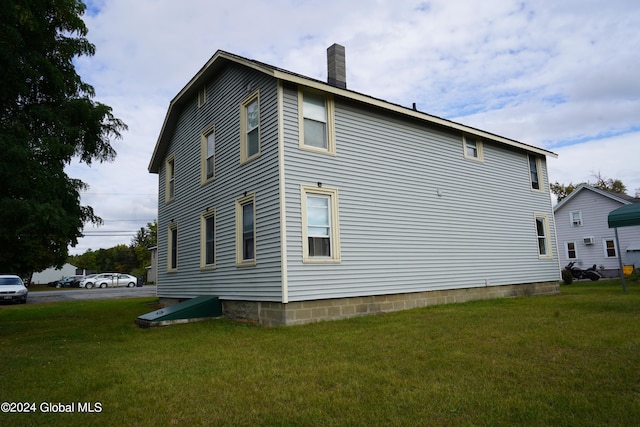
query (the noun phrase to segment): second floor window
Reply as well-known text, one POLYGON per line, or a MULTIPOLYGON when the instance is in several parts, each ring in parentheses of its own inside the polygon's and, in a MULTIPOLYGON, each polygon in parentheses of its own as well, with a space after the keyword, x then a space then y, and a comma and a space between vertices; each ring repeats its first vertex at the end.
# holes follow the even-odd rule
POLYGON ((575 211, 570 213, 571 225, 574 227, 578 227, 583 225, 582 220, 582 212, 580 211, 575 211))
POLYGON ((255 92, 246 100, 242 103, 241 112, 241 162, 247 162, 260 154, 260 115, 259 92, 255 92))
POLYGON ((215 177, 215 130, 213 127, 202 133, 202 183, 211 180, 215 177))
POLYGON ((463 136, 464 153, 464 157, 468 159, 476 160, 481 161, 483 160, 482 149, 482 142, 476 139, 467 136, 463 136))
POLYGON ((165 201, 167 202, 172 201, 175 197, 175 157, 171 156, 166 162, 165 167, 165 178, 166 182, 165 189, 165 201))
POLYGON ((530 176, 531 182, 531 188, 535 190, 542 190, 542 183, 540 173, 540 160, 537 156, 529 154, 528 156, 530 176))
POLYGON ((333 98, 329 95, 320 92, 309 90, 300 90, 299 95, 299 112, 300 118, 299 122, 300 142, 300 147, 308 150, 330 154, 335 154, 335 139, 333 121, 333 98))

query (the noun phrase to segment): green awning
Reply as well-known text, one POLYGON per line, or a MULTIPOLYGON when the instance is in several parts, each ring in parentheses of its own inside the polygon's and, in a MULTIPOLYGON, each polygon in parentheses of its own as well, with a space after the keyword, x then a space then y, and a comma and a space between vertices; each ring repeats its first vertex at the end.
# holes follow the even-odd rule
POLYGON ((640 225, 640 203, 633 203, 631 204, 625 205, 610 212, 608 216, 608 224, 609 228, 615 228, 640 225))

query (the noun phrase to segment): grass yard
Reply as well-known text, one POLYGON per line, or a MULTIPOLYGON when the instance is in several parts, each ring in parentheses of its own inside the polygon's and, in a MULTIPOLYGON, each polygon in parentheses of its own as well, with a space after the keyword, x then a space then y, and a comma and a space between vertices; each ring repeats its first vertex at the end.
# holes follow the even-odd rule
POLYGON ((0 426, 189 426, 204 425, 229 426, 276 425, 281 426, 468 425, 631 426, 640 423, 640 284, 627 282, 627 293, 622 292, 619 280, 561 285, 561 295, 484 301, 430 307, 375 316, 289 327, 265 328, 224 320, 217 320, 144 330, 133 325, 137 316, 154 310, 153 298, 67 302, 0 307, 0 402, 35 402, 36 413, 0 413, 0 426), (72 413, 42 413, 49 403, 75 405, 72 413), (102 410, 96 413, 79 413, 79 403, 102 410))

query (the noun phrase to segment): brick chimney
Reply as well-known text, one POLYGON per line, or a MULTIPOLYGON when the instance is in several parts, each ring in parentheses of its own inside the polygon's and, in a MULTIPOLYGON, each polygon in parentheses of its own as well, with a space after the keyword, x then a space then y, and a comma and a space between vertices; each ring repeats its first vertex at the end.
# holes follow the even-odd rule
POLYGON ((338 44, 334 44, 327 49, 328 80, 328 84, 341 88, 346 89, 346 62, 345 47, 338 44))

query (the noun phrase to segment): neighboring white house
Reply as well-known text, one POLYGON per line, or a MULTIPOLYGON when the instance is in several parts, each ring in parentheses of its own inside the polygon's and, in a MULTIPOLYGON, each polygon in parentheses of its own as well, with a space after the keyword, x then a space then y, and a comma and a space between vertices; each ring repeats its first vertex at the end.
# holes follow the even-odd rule
POLYGON ((346 89, 345 48, 334 44, 328 51, 328 83, 219 50, 171 102, 148 169, 159 177, 157 294, 167 305, 203 295, 218 296, 226 316, 249 319, 267 325, 294 324, 473 299, 559 292, 560 272, 546 160, 555 153, 395 104, 346 89))
POLYGON ((65 263, 61 269, 49 268, 41 272, 35 273, 32 275, 31 284, 46 284, 53 281, 61 279, 65 277, 76 275, 77 268, 69 263, 65 263))
POLYGON ((574 260, 578 267, 585 269, 595 264, 608 277, 615 277, 619 275, 618 255, 622 255, 622 265, 634 265, 640 268, 640 226, 618 228, 620 248, 616 245, 614 229, 608 228, 608 213, 624 205, 640 202, 640 200, 626 195, 605 191, 583 183, 554 207, 554 212, 561 264, 563 266, 574 260))

